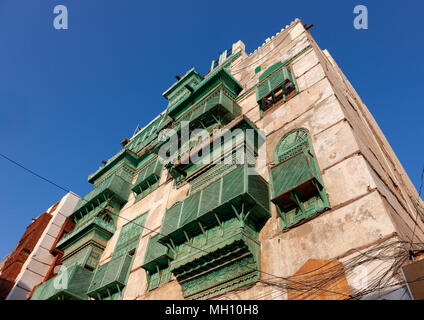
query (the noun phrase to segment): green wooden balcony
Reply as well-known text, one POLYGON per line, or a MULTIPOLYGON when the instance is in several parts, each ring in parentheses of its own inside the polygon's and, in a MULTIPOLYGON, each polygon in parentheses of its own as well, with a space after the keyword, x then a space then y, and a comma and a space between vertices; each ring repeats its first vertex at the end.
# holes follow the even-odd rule
POLYGON ((159 181, 162 173, 163 165, 157 158, 149 164, 139 173, 136 181, 132 189, 136 194, 139 194, 154 184, 159 181))
POLYGON ((243 222, 237 219, 231 219, 226 221, 220 226, 213 227, 204 233, 193 238, 193 242, 191 246, 186 244, 182 245, 177 252, 176 258, 171 264, 171 270, 178 276, 180 280, 199 274, 213 267, 221 264, 221 262, 229 261, 248 252, 254 255, 257 261, 259 258, 260 243, 256 240, 257 232, 243 224, 243 222))
POLYGON ((200 191, 193 194, 183 201, 179 201, 169 208, 166 213, 162 222, 161 234, 165 236, 160 239, 161 242, 165 243, 171 239, 176 243, 181 243, 187 241, 187 235, 190 237, 202 233, 202 229, 206 229, 219 224, 223 221, 236 217, 240 219, 245 218, 255 229, 259 230, 270 216, 270 209, 268 185, 266 181, 260 176, 256 174, 250 174, 255 170, 246 164, 240 166, 204 188, 200 191))
POLYGON ((283 228, 289 227, 297 224, 303 220, 308 219, 316 214, 324 211, 330 208, 330 206, 323 183, 318 165, 314 156, 310 149, 301 147, 303 145, 297 145, 289 149, 281 158, 285 159, 270 169, 271 201, 277 205, 280 214, 282 218, 282 224, 283 228))
POLYGON ((82 235, 87 234, 93 230, 96 230, 97 232, 102 234, 102 238, 106 237, 105 240, 108 240, 114 233, 117 227, 113 223, 106 221, 100 217, 93 215, 82 224, 78 226, 70 233, 58 242, 57 248, 62 249, 67 247, 71 243, 75 241, 75 239, 80 238, 82 235))
POLYGON ((222 223, 222 224, 207 230, 202 234, 198 235, 191 239, 190 244, 185 243, 178 246, 176 250, 176 258, 170 263, 170 269, 182 287, 184 297, 190 299, 206 299, 221 294, 226 291, 235 289, 255 281, 259 279, 259 274, 260 244, 257 240, 257 232, 242 221, 236 218, 233 218, 222 223))
POLYGON ((161 114, 147 126, 140 131, 142 132, 137 133, 133 139, 125 146, 125 149, 131 150, 133 152, 137 154, 139 153, 148 146, 154 142, 158 135, 159 127, 162 123, 164 118, 163 114, 161 114))
POLYGON ((306 148, 306 150, 298 152, 271 168, 270 178, 272 198, 272 201, 284 207, 282 208, 296 205, 292 192, 295 189, 306 197, 315 192, 317 189, 322 188, 322 183, 319 169, 311 153, 306 148))
POLYGON ((214 163, 229 159, 235 164, 243 162, 250 164, 254 164, 258 149, 265 141, 264 134, 256 128, 256 127, 248 118, 241 116, 226 126, 224 130, 211 134, 208 140, 196 139, 187 142, 188 148, 181 148, 170 158, 174 160, 165 165, 170 174, 175 180, 176 185, 178 186, 192 179, 200 171, 214 163), (197 155, 201 152, 204 153, 196 163, 190 160, 192 155, 197 155), (244 160, 238 158, 237 162, 235 155, 243 155, 244 160), (206 150, 206 152, 201 151, 206 150))
POLYGON ((210 93, 214 92, 218 88, 225 88, 228 96, 234 99, 242 89, 241 84, 227 71, 223 68, 220 68, 208 77, 201 82, 191 94, 187 96, 172 107, 168 108, 167 113, 171 118, 180 121, 181 115, 187 111, 192 110, 200 104, 201 105, 210 98, 210 93))
POLYGON ((116 171, 117 172, 122 171, 122 168, 135 168, 137 164, 137 155, 133 152, 127 148, 124 148, 110 159, 108 160, 106 164, 98 169, 92 174, 88 175, 88 181, 93 184, 97 186, 97 181, 104 175, 108 172, 115 168, 120 166, 121 168, 116 171))
POLYGON ((93 209, 98 206, 104 201, 112 198, 121 203, 125 203, 128 199, 131 189, 131 183, 116 175, 112 175, 112 176, 108 178, 78 202, 71 217, 77 217, 82 216, 86 214, 93 209))
POLYGON ((179 116, 176 120, 178 123, 174 130, 179 133, 182 121, 189 121, 191 127, 198 127, 202 128, 203 126, 196 124, 198 123, 207 124, 212 120, 213 120, 222 126, 237 117, 241 115, 241 109, 235 101, 227 91, 226 87, 224 85, 220 85, 212 91, 206 98, 201 100, 193 105, 179 116))
POLYGON ((164 267, 168 265, 170 260, 172 260, 173 256, 168 247, 158 242, 159 236, 161 235, 157 234, 152 236, 149 240, 145 256, 142 267, 146 270, 153 273, 158 271, 156 269, 164 267))
POLYGON ((36 288, 30 300, 85 300, 89 299, 86 293, 94 273, 78 265, 73 265, 60 273, 55 277, 40 285, 36 288))
POLYGON ((108 262, 102 265, 97 268, 93 277, 90 285, 87 292, 89 296, 96 298, 100 298, 111 295, 111 294, 116 292, 120 292, 124 286, 125 286, 132 261, 132 257, 127 254, 114 258, 113 258, 108 262))
POLYGON ((277 101, 282 98, 285 102, 289 96, 292 91, 294 93, 299 91, 294 76, 290 70, 280 62, 270 67, 261 75, 259 79, 260 83, 256 89, 256 99, 263 110, 267 105, 267 96, 270 100, 272 99, 273 103, 277 101))

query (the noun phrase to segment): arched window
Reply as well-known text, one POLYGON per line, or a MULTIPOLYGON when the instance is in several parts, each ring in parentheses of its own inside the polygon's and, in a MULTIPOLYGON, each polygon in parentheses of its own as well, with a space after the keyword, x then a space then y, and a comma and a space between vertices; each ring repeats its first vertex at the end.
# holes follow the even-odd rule
POLYGON ((329 204, 320 172, 313 149, 309 134, 306 129, 301 128, 293 130, 282 137, 277 146, 274 152, 275 165, 271 168, 270 175, 270 180, 272 193, 271 198, 272 202, 276 205, 283 221, 283 228, 290 227, 308 218, 329 208, 329 204))
POLYGON ((297 129, 290 132, 283 137, 279 142, 274 152, 274 158, 276 164, 293 155, 307 148, 311 145, 309 139, 309 135, 306 129, 297 129))

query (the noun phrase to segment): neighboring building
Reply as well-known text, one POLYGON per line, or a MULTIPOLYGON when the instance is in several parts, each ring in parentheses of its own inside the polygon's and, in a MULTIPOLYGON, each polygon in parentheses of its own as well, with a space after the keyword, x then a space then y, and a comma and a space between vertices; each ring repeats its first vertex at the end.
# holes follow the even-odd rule
POLYGON ((60 261, 60 257, 54 253, 55 244, 65 231, 71 232, 73 226, 73 222, 67 218, 72 213, 75 206, 80 198, 72 193, 68 194, 33 221, 28 227, 14 250, 8 257, 3 266, 0 278, 0 290, 2 293, 2 299, 23 300, 27 299, 35 286, 52 276, 56 265, 60 261))
POLYGON ((408 252, 423 249, 417 244, 410 246, 408 242, 423 243, 424 225, 420 209, 424 204, 374 119, 328 52, 320 49, 302 22, 296 20, 252 53, 247 53, 241 40, 222 53, 204 77, 191 69, 162 94, 168 101, 168 107, 142 130, 138 128, 132 138, 122 141, 123 149, 88 178, 95 188, 78 203, 70 217, 75 223, 75 229, 56 244, 56 248, 63 252, 64 271, 36 288, 31 299, 336 299, 359 298, 410 298, 402 280, 400 267, 408 261, 408 252), (173 142, 172 132, 179 137, 173 142), (217 129, 228 129, 228 134, 217 129))

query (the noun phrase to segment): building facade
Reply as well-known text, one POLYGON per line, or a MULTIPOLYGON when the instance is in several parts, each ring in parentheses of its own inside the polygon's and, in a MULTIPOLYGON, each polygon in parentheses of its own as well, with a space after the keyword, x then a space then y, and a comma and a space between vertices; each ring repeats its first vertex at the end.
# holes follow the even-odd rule
POLYGON ((72 193, 69 193, 34 220, 28 227, 14 250, 7 258, 2 266, 0 276, 1 280, 0 289, 2 293, 2 299, 11 300, 25 300, 29 298, 35 286, 52 277, 60 270, 56 267, 61 264, 60 255, 55 252, 55 243, 67 232, 73 231, 73 223, 68 217, 72 212, 80 197, 72 193))
POLYGON ((327 50, 321 50, 303 23, 296 19, 249 55, 241 41, 234 43, 231 49, 222 52, 204 77, 191 68, 162 94, 169 101, 166 109, 142 129, 137 128, 133 136, 122 141, 123 149, 88 178, 94 189, 78 203, 70 216, 76 228, 55 245, 62 254, 63 267, 58 275, 38 285, 31 299, 292 299, 409 298, 399 268, 408 262, 407 255, 420 250, 424 239, 423 202, 374 119, 327 50))

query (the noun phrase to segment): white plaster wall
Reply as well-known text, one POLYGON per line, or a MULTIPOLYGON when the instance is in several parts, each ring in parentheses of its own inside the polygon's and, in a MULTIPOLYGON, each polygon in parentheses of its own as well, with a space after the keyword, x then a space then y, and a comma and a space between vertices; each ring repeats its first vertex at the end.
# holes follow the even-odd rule
POLYGON ((14 286, 7 297, 6 300, 26 300, 34 287, 43 281, 55 257, 49 252, 60 231, 62 226, 66 219, 72 212, 80 198, 80 197, 71 192, 64 196, 53 212, 51 207, 46 211, 53 216, 52 217, 36 245, 24 264, 19 274, 16 279, 14 286))

